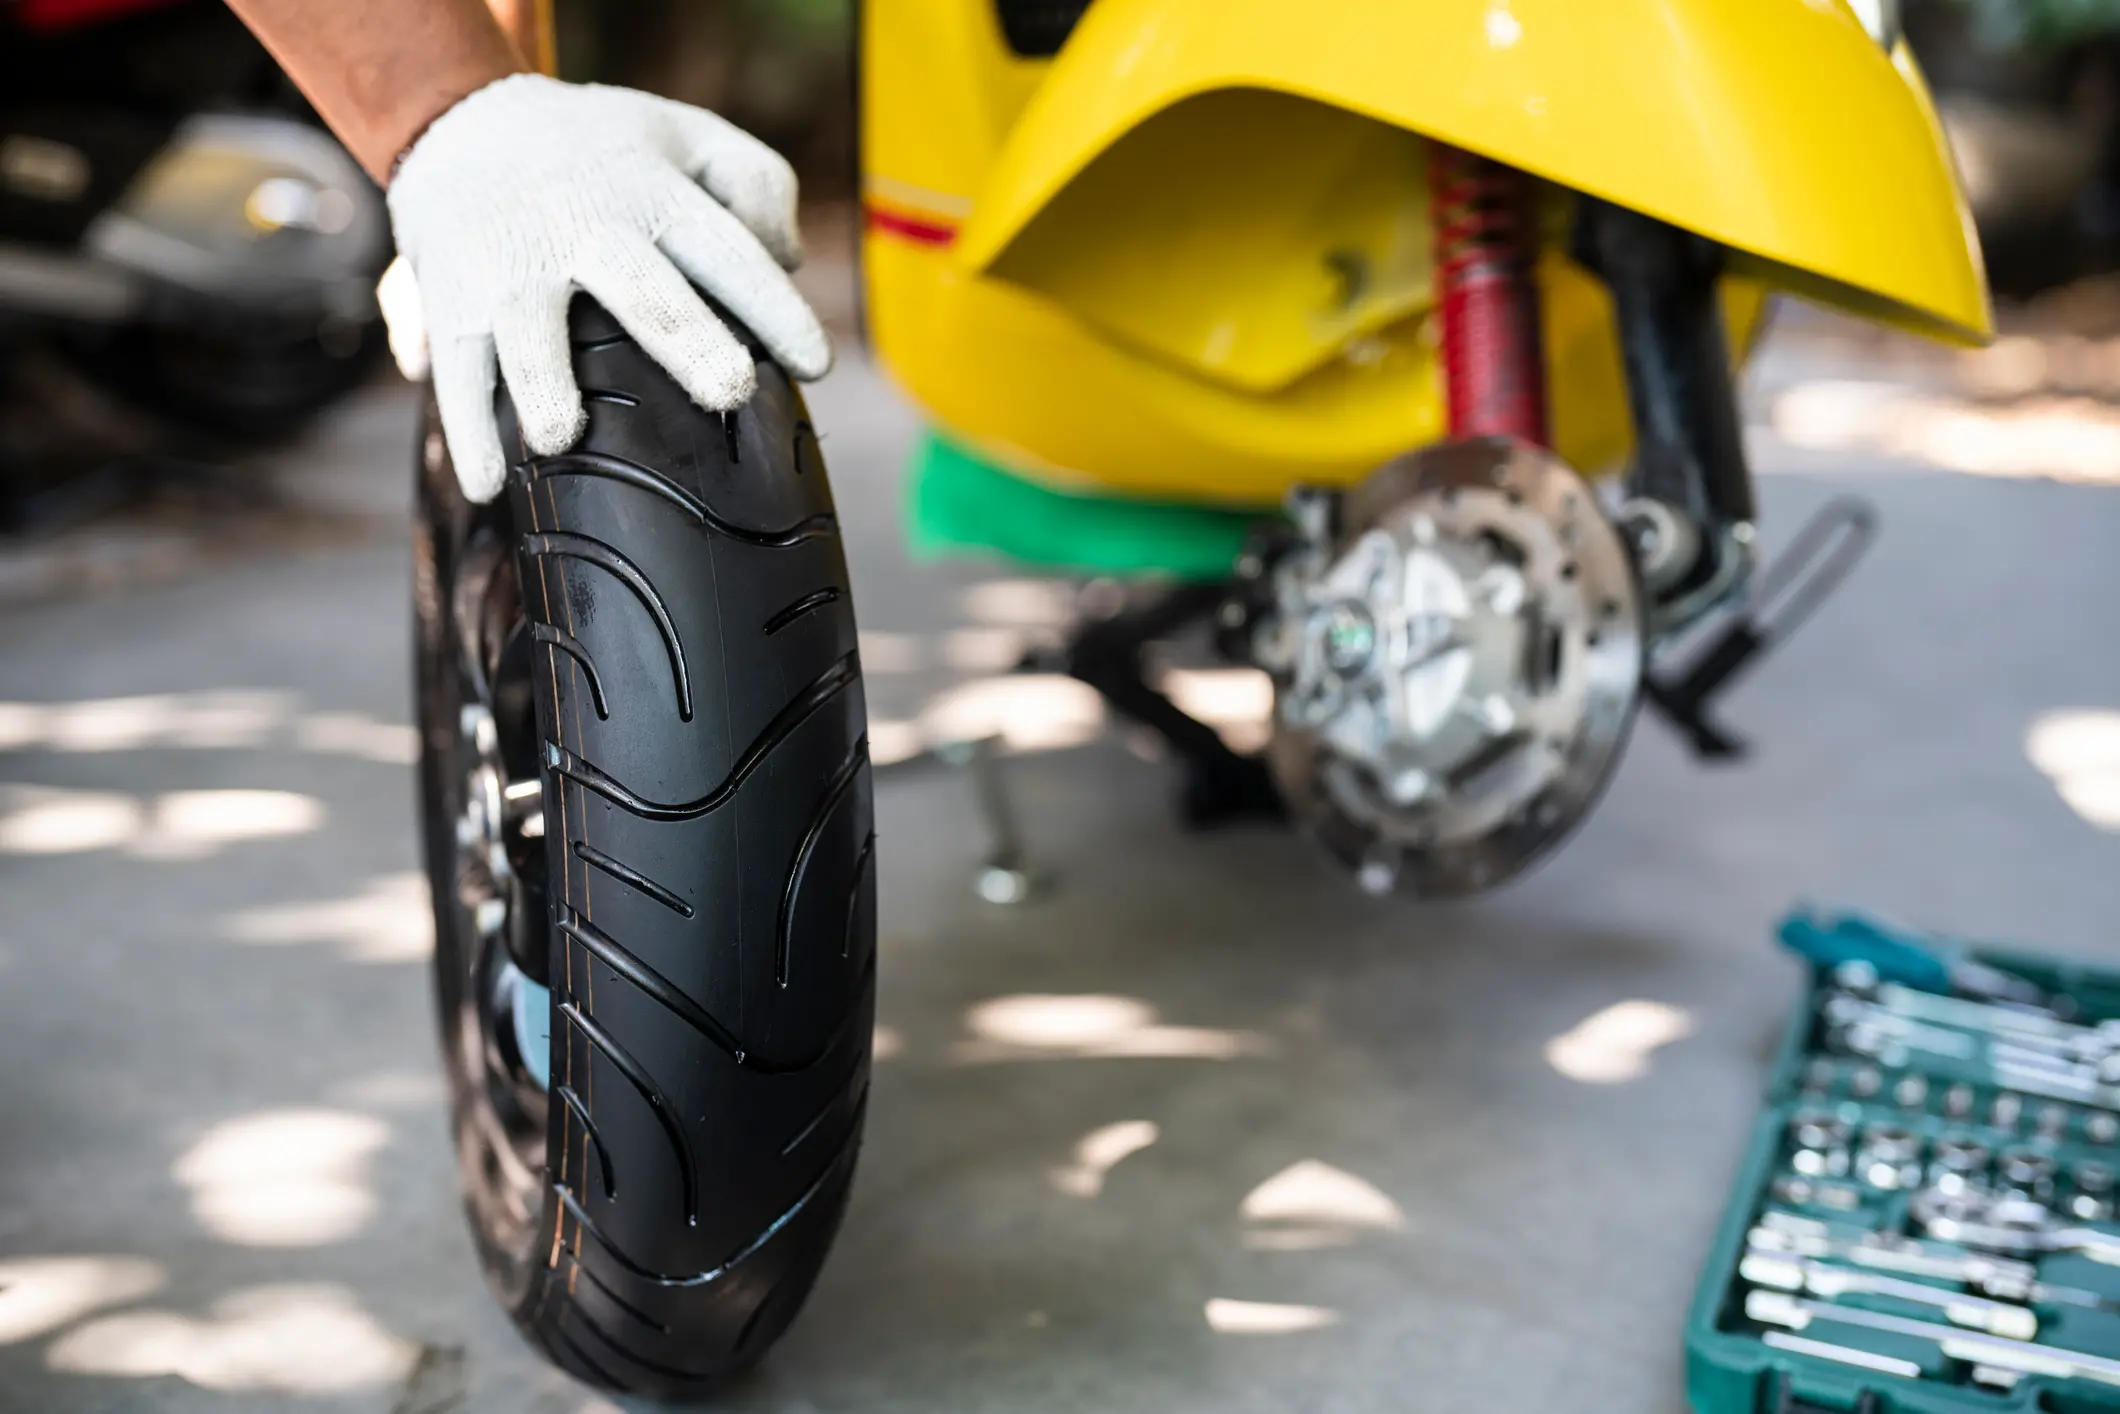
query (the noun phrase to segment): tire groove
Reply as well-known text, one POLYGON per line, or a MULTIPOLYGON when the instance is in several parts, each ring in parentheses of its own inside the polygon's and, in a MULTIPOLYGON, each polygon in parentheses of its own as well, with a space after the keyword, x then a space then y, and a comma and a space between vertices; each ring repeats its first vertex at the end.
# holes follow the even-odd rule
POLYGON ((770 617, 763 626, 763 633, 769 637, 774 635, 808 613, 836 602, 843 596, 837 587, 827 587, 812 592, 799 598, 770 617))
POLYGON ((693 1383, 703 1383, 714 1378, 713 1371, 693 1371, 666 1364, 642 1355, 607 1331, 577 1303, 572 1308, 572 1315, 579 1324, 605 1346, 631 1363, 669 1379, 693 1383))
POLYGON ((609 713, 607 702, 597 669, 585 646, 568 631, 546 622, 533 622, 531 626, 533 641, 544 644, 569 657, 580 667, 588 684, 598 718, 608 721, 609 713))
POLYGON ((594 1147, 598 1158, 605 1199, 610 1200, 616 1197, 615 1180, 609 1155, 596 1126, 580 1096, 567 1084, 555 1087, 566 1108, 582 1126, 588 1143, 594 1147))
POLYGON ((619 482, 667 500, 707 529, 738 542, 769 549, 787 548, 830 534, 838 523, 835 514, 820 511, 779 529, 757 529, 740 525, 715 512, 703 499, 658 472, 614 455, 585 451, 575 451, 529 461, 521 469, 530 480, 568 476, 595 477, 619 482))
POLYGON ((781 1156, 786 1157, 810 1137, 822 1123, 840 1108, 842 1102, 851 1090, 855 1091, 854 1103, 847 1108, 857 1109, 866 1097, 869 1084, 858 1061, 846 1081, 837 1087, 831 1097, 818 1111, 781 1149, 781 1156), (856 1080, 861 1082, 856 1089, 856 1080))
POLYGON ((673 891, 584 841, 573 842, 573 851, 577 858, 625 884, 686 919, 694 917, 694 908, 673 891))
POLYGON ((747 1066, 747 1056, 737 1037, 678 987, 592 923, 583 918, 562 916, 557 923, 559 930, 652 999, 731 1056, 738 1066, 747 1066))
POLYGON ((777 1283, 764 1294, 753 1308, 740 1331, 732 1349, 739 1354, 746 1348, 765 1314, 780 1289, 777 1283))
POLYGON ((547 766, 633 814, 655 821, 678 821, 698 818, 725 804, 768 754, 807 720, 860 677, 857 655, 850 653, 842 657, 792 699, 747 748, 722 782, 697 801, 670 803, 652 801, 625 786, 607 773, 549 740, 545 743, 547 766))
POLYGON ((680 720, 691 722, 693 713, 689 674, 684 652, 673 619, 664 600, 639 566, 616 548, 591 537, 570 532, 548 532, 525 535, 522 546, 529 555, 577 559, 605 570, 623 583, 646 608, 662 636, 674 678, 680 720))
POLYGON ((727 1260, 707 1271, 680 1277, 667 1275, 641 1265, 616 1246, 590 1218, 571 1190, 555 1183, 553 1190, 583 1233, 587 1234, 616 1264, 636 1278, 661 1287, 687 1289, 708 1286, 726 1276, 790 1224, 834 1180, 850 1168, 858 1147, 856 1135, 851 1135, 841 1150, 800 1196, 727 1260))
MULTIPOLYGON (((815 1052, 799 1062, 778 1067, 765 1073, 797 1073, 811 1068, 833 1053, 845 1038, 848 1028, 853 1025, 861 1010, 859 1006, 851 1003, 831 1033, 815 1052)), ((855 982, 854 993, 857 997, 865 991, 876 970, 877 960, 873 951, 855 982)))
POLYGON ((559 1009, 634 1087, 648 1104, 662 1126, 678 1161, 687 1227, 697 1225, 697 1166, 682 1127, 668 1101, 640 1063, 571 999, 562 1003, 559 1009))
MULTIPOLYGON (((609 1388, 622 1389, 626 1387, 624 1382, 619 1380, 588 1355, 577 1341, 567 1334, 562 1321, 554 1321, 548 1327, 554 1336, 581 1365, 595 1378, 609 1388)), ((579 1317, 578 1309, 574 1312, 579 1317)))
POLYGON ((853 876, 853 888, 850 894, 847 917, 843 932, 842 959, 851 958, 854 933, 859 920, 862 898, 862 888, 873 862, 876 833, 872 828, 866 836, 857 858, 853 876))
POLYGON ((857 739, 846 760, 835 774, 810 821, 787 873, 778 919, 775 953, 775 981, 782 989, 788 986, 795 909, 805 879, 816 851, 833 816, 859 778, 860 767, 866 762, 867 738, 865 734, 857 739))
MULTIPOLYGON (((851 1007, 816 1053, 796 1063, 781 1064, 759 1060, 744 1049, 738 1037, 675 985, 594 924, 578 915, 557 920, 558 929, 728 1054, 737 1065, 755 1074, 772 1076, 796 1074, 810 1069, 837 1047, 857 1010, 851 1007)), ((873 956, 864 970, 861 986, 876 966, 873 956)))
POLYGON ((574 1269, 584 1277, 614 1305, 635 1320, 664 1335, 671 1334, 670 1327, 620 1296, 611 1286, 592 1269, 570 1255, 574 1269))

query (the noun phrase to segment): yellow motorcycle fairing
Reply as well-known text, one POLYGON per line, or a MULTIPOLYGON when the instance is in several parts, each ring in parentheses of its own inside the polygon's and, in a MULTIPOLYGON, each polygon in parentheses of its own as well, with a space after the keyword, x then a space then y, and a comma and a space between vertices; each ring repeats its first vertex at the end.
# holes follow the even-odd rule
MULTIPOLYGON (((1725 298, 1738 338, 1755 322, 1762 288, 1789 288, 1950 338, 1979 339, 1989 325, 1983 279, 1947 156, 1921 81, 1904 51, 1887 57, 1836 0, 1336 0, 1329 13, 1279 0, 1098 0, 1053 64, 1014 59, 1000 42, 990 0, 871 0, 863 19, 868 301, 878 351, 911 391, 958 439, 1044 480, 1227 503, 1272 501, 1293 481, 1344 482, 1444 431, 1434 350, 1424 134, 1707 234, 1746 257, 1725 298)), ((1556 442, 1571 462, 1596 470, 1624 455, 1629 435, 1616 345, 1602 288, 1557 252, 1565 202, 1555 194, 1553 237, 1541 266, 1556 442)))

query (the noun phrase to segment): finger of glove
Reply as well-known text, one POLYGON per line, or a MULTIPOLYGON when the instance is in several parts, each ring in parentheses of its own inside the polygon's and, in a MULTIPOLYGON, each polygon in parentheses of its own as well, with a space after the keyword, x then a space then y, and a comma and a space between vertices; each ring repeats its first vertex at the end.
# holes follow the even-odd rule
POLYGON ((505 463, 495 419, 496 354, 492 340, 481 335, 444 341, 432 346, 435 397, 456 475, 466 497, 476 504, 492 500, 505 482, 505 463))
POLYGON ((714 113, 684 104, 668 101, 668 113, 684 148, 679 164, 758 239, 779 265, 791 270, 800 265, 803 256, 797 217, 799 183, 791 165, 770 147, 714 113))
POLYGON ((577 443, 587 426, 587 416, 572 367, 567 317, 571 290, 562 287, 548 292, 519 296, 507 303, 496 322, 494 334, 500 372, 510 394, 525 441, 533 453, 553 456, 577 443))
POLYGON ((417 382, 427 378, 431 365, 423 307, 414 272, 408 260, 400 254, 391 263, 379 281, 376 290, 377 301, 386 326, 390 350, 401 373, 407 380, 417 382))
POLYGON ((716 317, 671 261, 645 236, 612 231, 583 261, 576 278, 698 405, 712 411, 728 411, 746 404, 756 387, 756 372, 749 351, 716 317))
POLYGON ((767 347, 777 361, 797 378, 816 379, 829 370, 832 358, 830 342, 819 320, 787 274, 739 219, 694 187, 679 196, 679 213, 659 238, 661 247, 678 269, 717 300, 767 347))

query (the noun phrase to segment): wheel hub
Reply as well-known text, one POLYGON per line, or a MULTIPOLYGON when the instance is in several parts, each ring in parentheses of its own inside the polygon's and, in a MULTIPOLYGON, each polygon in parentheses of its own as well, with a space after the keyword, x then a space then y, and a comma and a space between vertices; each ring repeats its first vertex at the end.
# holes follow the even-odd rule
POLYGON ((508 858, 505 837, 505 772, 500 758, 498 729, 490 710, 483 704, 469 704, 462 709, 459 723, 468 762, 463 792, 464 807, 455 827, 458 846, 467 861, 484 870, 497 885, 512 881, 514 873, 508 858))
POLYGON ((455 822, 460 896, 480 947, 493 959, 486 992, 492 1032, 513 1042, 513 1061, 542 1089, 549 1083, 549 992, 531 973, 543 942, 537 880, 543 826, 541 781, 535 776, 511 781, 499 722, 485 701, 465 703, 459 715, 462 761, 461 810, 455 822))
POLYGON ((1641 611, 1628 551, 1584 482, 1559 459, 1517 443, 1483 440, 1437 447, 1387 468, 1348 496, 1337 528, 1313 510, 1304 545, 1276 566, 1273 605, 1253 648, 1278 682, 1277 735, 1270 759, 1291 802, 1370 887, 1444 896, 1489 887, 1521 869, 1582 818, 1617 758, 1640 686, 1641 611))

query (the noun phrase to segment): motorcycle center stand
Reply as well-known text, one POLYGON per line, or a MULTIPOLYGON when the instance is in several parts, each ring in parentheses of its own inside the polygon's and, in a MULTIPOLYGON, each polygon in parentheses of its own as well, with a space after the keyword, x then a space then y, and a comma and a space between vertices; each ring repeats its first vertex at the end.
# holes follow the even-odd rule
MULTIPOLYGON (((1150 644, 1166 641, 1216 617, 1233 593, 1228 581, 1179 583, 1107 615, 1082 618, 1059 646, 1028 651, 1013 668, 1016 673, 1063 674, 1094 688, 1115 714, 1154 733, 1180 762, 1184 774, 1178 810, 1188 828, 1201 829, 1246 818, 1285 819, 1285 813, 1262 760, 1234 752, 1211 726, 1189 715, 1148 682, 1143 656, 1150 644)), ((985 842, 973 882, 974 893, 991 903, 1008 906, 1025 902, 1050 885, 1050 877, 1032 867, 1001 759, 1003 742, 997 735, 931 742, 924 751, 882 769, 897 772, 937 763, 965 774, 985 842)))
MULTIPOLYGON (((1213 727, 1187 713, 1149 681, 1145 657, 1150 646, 1209 624, 1221 654, 1243 663, 1242 640, 1258 603, 1271 553, 1270 540, 1263 552, 1244 556, 1233 579, 1182 583, 1127 602, 1114 613, 1081 619, 1057 647, 1029 651, 1015 668, 1022 673, 1063 673, 1094 689, 1115 715, 1155 734, 1180 766, 1179 818, 1187 829, 1204 830, 1251 820, 1287 822, 1286 810, 1263 759, 1234 751, 1213 727)), ((1845 580, 1875 542, 1879 521, 1874 507, 1857 497, 1840 496, 1824 505, 1755 580, 1747 593, 1665 649, 1644 675, 1643 697, 1703 763, 1730 763, 1745 757, 1749 744, 1718 721, 1714 706, 1740 675, 1793 634, 1845 580)), ((937 742, 892 770, 935 762, 965 773, 986 840, 973 891, 997 906, 1023 903, 1051 882, 1029 863, 1019 814, 1008 789, 998 737, 937 742)))

